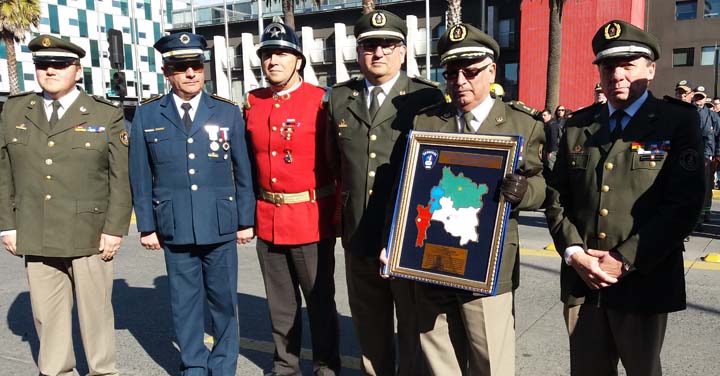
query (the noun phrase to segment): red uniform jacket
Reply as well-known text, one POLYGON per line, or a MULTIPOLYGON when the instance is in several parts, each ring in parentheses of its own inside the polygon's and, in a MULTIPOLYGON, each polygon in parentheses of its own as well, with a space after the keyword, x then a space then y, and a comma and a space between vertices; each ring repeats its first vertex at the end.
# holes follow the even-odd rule
MULTIPOLYGON (((259 190, 276 193, 290 193, 311 192, 315 189, 332 186, 331 174, 324 159, 325 131, 327 115, 323 107, 324 89, 304 82, 295 90, 282 96, 276 96, 270 88, 260 88, 249 93, 245 106, 248 142, 256 169, 256 184, 259 190)), ((256 233, 259 238, 277 245, 303 244, 316 242, 321 239, 335 236, 333 218, 335 203, 335 190, 329 195, 305 202, 288 204, 276 204, 265 200, 259 195, 256 208, 256 233)))

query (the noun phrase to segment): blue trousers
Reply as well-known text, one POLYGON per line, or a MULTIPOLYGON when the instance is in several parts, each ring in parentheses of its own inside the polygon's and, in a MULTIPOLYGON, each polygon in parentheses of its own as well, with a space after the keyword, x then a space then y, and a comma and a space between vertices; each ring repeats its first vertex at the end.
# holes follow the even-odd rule
POLYGON ((168 277, 174 328, 181 353, 181 376, 216 376, 235 375, 239 350, 239 329, 237 317, 237 249, 235 239, 229 242, 207 245, 163 245, 168 277), (209 308, 214 344, 211 352, 204 346, 205 301, 209 308))

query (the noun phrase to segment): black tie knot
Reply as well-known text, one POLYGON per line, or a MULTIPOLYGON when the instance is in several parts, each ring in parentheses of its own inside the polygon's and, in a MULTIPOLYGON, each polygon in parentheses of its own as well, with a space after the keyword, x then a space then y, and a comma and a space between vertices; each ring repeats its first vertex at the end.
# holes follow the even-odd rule
POLYGON ((190 103, 186 102, 181 104, 181 108, 187 112, 188 111, 192 108, 192 105, 190 103))

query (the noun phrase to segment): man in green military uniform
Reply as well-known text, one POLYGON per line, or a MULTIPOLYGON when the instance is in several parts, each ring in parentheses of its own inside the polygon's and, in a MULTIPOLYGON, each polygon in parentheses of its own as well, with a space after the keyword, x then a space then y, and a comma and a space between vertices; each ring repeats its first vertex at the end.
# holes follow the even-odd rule
POLYGON ((543 124, 534 118, 535 111, 517 102, 505 103, 490 96, 490 86, 495 81, 496 64, 500 51, 496 41, 472 25, 459 24, 446 31, 438 41, 438 52, 446 69, 443 73, 452 102, 439 104, 424 110, 414 118, 414 130, 507 135, 512 134, 521 135, 524 140, 524 149, 518 172, 505 176, 500 187, 501 195, 513 205, 505 236, 496 296, 479 296, 467 291, 424 283, 416 284, 421 346, 433 375, 514 375, 515 340, 512 290, 518 287, 519 260, 518 255, 519 242, 517 218, 520 210, 533 210, 539 208, 545 199, 545 182, 540 173, 543 166, 539 156, 539 147, 544 141, 543 124))
POLYGON ((328 111, 329 148, 328 159, 331 167, 339 179, 342 210, 342 242, 345 249, 346 273, 350 307, 361 349, 363 372, 370 375, 395 375, 394 309, 398 319, 399 357, 397 375, 421 375, 423 367, 417 335, 412 282, 404 280, 386 281, 379 276, 377 255, 384 246, 382 242, 392 187, 404 153, 407 135, 414 115, 420 109, 443 100, 443 95, 434 84, 418 78, 408 78, 400 69, 406 54, 405 40, 407 28, 403 20, 391 13, 383 10, 376 10, 360 17, 355 26, 358 60, 364 78, 355 78, 334 86, 330 96, 328 111))
POLYGON ((563 259, 561 266, 561 295, 570 345, 571 371, 573 375, 616 375, 619 359, 629 375, 662 375, 660 355, 669 313, 685 309, 686 301, 683 262, 683 240, 692 230, 703 204, 703 149, 697 112, 691 105, 672 98, 656 99, 647 89, 653 78, 660 53, 659 42, 654 36, 624 21, 614 20, 603 24, 593 38, 592 45, 607 103, 599 103, 577 112, 566 122, 566 132, 560 143, 555 169, 549 181, 547 217, 548 225, 556 247, 563 259))
POLYGON ((78 316, 90 375, 117 375, 113 311, 111 303, 113 279, 113 258, 119 249, 122 236, 127 234, 132 206, 128 177, 127 157, 128 135, 124 128, 123 115, 120 109, 101 98, 90 96, 75 86, 83 71, 79 61, 86 53, 81 47, 53 36, 41 35, 28 44, 35 64, 37 81, 43 90, 40 94, 32 92, 11 96, 5 105, 0 120, 0 226, 4 248, 13 255, 24 255, 29 284, 32 310, 40 343, 38 365, 41 375, 71 375, 75 366, 72 338, 73 293, 76 298, 78 316))

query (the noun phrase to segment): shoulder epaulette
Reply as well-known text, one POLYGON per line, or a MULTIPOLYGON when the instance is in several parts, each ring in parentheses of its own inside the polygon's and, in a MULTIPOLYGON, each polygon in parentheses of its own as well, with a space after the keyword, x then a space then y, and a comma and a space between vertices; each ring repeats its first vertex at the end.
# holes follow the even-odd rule
POLYGON ((435 81, 430 80, 420 76, 415 76, 410 78, 416 82, 425 84, 436 88, 440 86, 440 83, 435 81))
POLYGON ((539 111, 524 104, 523 102, 519 101, 511 101, 506 103, 514 109, 527 114, 534 118, 537 118, 540 112, 539 111))
POLYGON ((98 102, 115 107, 118 107, 119 105, 103 97, 102 97, 95 95, 91 95, 92 98, 97 102, 98 102))
POLYGON ((695 109, 697 108, 694 104, 685 102, 679 99, 669 96, 668 97, 667 95, 662 98, 667 102, 683 106, 687 106, 689 108, 695 109))
POLYGON ((348 80, 334 84, 332 87, 333 88, 344 86, 359 80, 359 77, 353 77, 348 80))
POLYGON ((260 88, 249 91, 243 96, 242 110, 249 110, 251 107, 249 100, 250 94, 256 91, 262 89, 260 88))
POLYGON ((25 96, 31 94, 36 94, 36 92, 32 91, 27 91, 23 92, 14 94, 11 94, 7 97, 10 98, 25 96))
POLYGON ((157 94, 159 95, 155 95, 142 101, 141 100, 141 105, 143 105, 152 102, 161 98, 165 95, 162 94, 157 94))
POLYGON ((321 87, 325 92, 321 101, 323 108, 326 108, 328 104, 330 99, 330 95, 332 88, 330 87, 321 87))
POLYGON ((237 103, 227 98, 222 97, 215 94, 211 94, 211 97, 220 101, 234 105, 237 105, 237 103))

